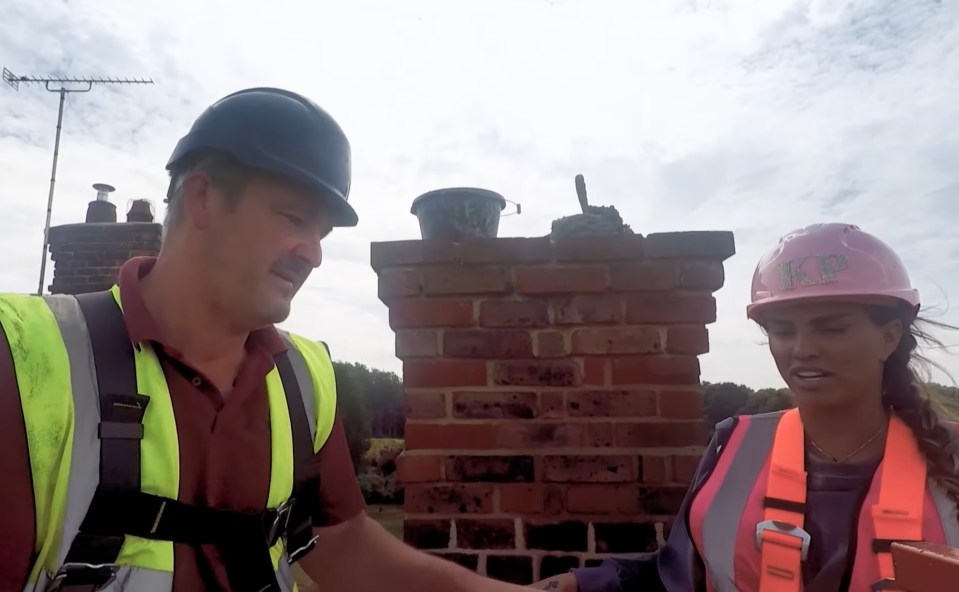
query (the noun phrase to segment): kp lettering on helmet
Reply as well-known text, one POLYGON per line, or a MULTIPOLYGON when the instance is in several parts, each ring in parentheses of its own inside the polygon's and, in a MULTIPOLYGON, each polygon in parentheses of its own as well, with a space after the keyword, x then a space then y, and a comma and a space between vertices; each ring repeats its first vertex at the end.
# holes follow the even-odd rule
POLYGON ((848 269, 848 258, 843 254, 829 254, 809 256, 780 263, 780 274, 783 290, 792 290, 801 287, 825 285, 834 283, 839 280, 838 274, 848 269))

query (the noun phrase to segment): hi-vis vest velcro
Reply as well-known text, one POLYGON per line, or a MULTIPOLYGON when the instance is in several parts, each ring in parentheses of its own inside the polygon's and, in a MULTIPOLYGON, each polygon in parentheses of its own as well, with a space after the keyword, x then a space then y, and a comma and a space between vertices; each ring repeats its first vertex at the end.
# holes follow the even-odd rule
MULTIPOLYGON (((797 408, 788 411, 738 417, 713 470, 694 495, 688 515, 689 533, 705 566, 708 592, 800 592, 803 588, 801 565, 814 541, 804 529, 806 486, 804 432, 797 408)), ((959 546, 959 525, 956 506, 939 486, 927 478, 927 465, 909 428, 893 413, 890 417, 884 456, 875 472, 856 521, 855 551, 848 591, 896 590, 890 549, 893 542, 924 541, 959 546)))
POLYGON ((290 565, 313 547, 312 516, 316 509, 318 478, 308 470, 314 453, 322 447, 331 432, 336 405, 333 368, 325 346, 283 332, 289 350, 275 359, 276 367, 266 376, 271 432, 271 473, 267 503, 262 512, 250 514, 178 503, 180 452, 170 393, 158 358, 148 344, 131 344, 122 316, 119 288, 110 291, 78 296, 0 295, 0 321, 13 357, 28 441, 36 510, 36 559, 25 590, 75 592, 109 591, 170 592, 173 580, 173 542, 217 545, 234 590, 295 591, 290 565))

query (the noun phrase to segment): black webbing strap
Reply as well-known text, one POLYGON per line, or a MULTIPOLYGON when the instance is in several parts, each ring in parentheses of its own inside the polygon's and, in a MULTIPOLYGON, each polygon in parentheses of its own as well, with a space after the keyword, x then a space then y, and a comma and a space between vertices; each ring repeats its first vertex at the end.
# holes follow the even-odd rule
MULTIPOLYGON (((93 502, 107 493, 114 494, 121 492, 132 493, 140 491, 140 446, 143 435, 142 419, 150 398, 138 394, 133 347, 127 333, 122 314, 111 293, 107 291, 76 296, 86 322, 91 341, 99 394, 100 420, 98 431, 100 442, 100 475, 93 502)), ((87 514, 65 558, 66 564, 109 565, 115 563, 125 539, 122 533, 105 536, 99 533, 97 525, 87 514)), ((113 574, 101 569, 99 576, 89 573, 74 578, 75 586, 68 580, 62 582, 61 590, 95 590, 96 581, 100 577, 112 578, 113 574)))
POLYGON ((291 425, 294 462, 293 467, 293 475, 294 481, 285 539, 286 550, 291 564, 298 560, 315 546, 315 539, 312 531, 313 525, 313 517, 318 507, 319 477, 312 468, 314 455, 312 438, 300 388, 288 353, 284 352, 274 359, 285 393, 291 425))

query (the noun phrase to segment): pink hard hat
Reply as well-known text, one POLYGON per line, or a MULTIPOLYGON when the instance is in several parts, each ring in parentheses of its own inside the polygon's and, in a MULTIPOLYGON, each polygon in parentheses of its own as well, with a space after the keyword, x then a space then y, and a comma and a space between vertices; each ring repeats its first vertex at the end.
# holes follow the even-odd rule
POLYGON ((754 273, 751 291, 751 304, 747 306, 747 316, 755 320, 760 311, 770 305, 814 299, 831 300, 882 301, 902 302, 917 312, 920 301, 918 291, 912 287, 906 269, 898 255, 887 245, 874 236, 863 231, 854 225, 838 223, 812 225, 792 232, 781 238, 779 244, 761 259, 754 273))

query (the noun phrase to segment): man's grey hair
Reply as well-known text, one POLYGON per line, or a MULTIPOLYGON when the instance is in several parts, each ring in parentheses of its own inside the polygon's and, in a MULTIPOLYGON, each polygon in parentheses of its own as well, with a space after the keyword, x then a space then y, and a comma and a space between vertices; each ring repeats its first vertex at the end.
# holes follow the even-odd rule
POLYGON ((222 191, 225 197, 233 203, 238 200, 248 177, 249 170, 244 167, 227 155, 219 153, 208 153, 195 158, 185 166, 174 170, 170 172, 171 181, 163 227, 163 236, 181 220, 183 213, 183 185, 187 177, 191 174, 198 171, 204 172, 211 178, 213 185, 222 191))

